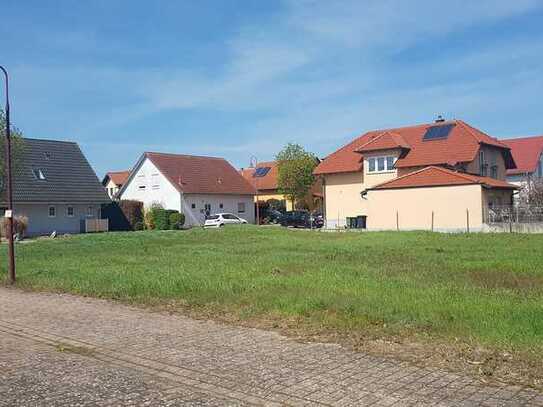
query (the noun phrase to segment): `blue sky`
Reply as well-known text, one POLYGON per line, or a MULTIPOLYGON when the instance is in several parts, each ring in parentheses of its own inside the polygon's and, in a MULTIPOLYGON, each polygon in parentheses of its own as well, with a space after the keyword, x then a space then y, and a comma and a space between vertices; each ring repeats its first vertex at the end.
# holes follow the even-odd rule
POLYGON ((368 130, 428 122, 440 113, 447 118, 460 118, 498 138, 543 134, 543 0, 452 0, 441 2, 433 0, 271 1, 250 0, 192 1, 36 1, 2 0, 0 34, 0 63, 8 67, 12 77, 12 111, 14 123, 29 137, 78 141, 99 176, 108 170, 119 170, 131 167, 144 150, 222 156, 236 166, 247 166, 252 155, 267 161, 287 142, 297 142, 320 156, 327 155, 352 138, 368 130))

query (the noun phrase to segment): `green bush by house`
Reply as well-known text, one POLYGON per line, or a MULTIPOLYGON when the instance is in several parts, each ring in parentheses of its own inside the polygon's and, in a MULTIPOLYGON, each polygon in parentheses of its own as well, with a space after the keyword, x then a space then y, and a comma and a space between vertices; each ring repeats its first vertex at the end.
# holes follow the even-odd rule
POLYGON ((185 220, 184 215, 175 210, 171 210, 165 209, 160 205, 157 204, 152 206, 145 214, 145 225, 147 229, 154 230, 161 230, 180 229, 183 225, 185 220))
POLYGON ((169 225, 170 229, 174 230, 178 230, 181 229, 185 222, 185 215, 176 211, 173 212, 169 214, 169 225))

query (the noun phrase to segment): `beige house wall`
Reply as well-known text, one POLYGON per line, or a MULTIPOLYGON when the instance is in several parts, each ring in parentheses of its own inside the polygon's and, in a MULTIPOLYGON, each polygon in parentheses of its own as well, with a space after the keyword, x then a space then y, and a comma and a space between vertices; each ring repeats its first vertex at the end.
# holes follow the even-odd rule
POLYGON ((453 186, 412 188, 368 191, 367 202, 368 212, 367 227, 371 230, 396 230, 398 225, 400 230, 431 230, 432 224, 432 212, 434 212, 434 231, 467 231, 467 214, 469 210, 469 224, 470 230, 481 230, 483 225, 483 194, 481 185, 466 185, 464 186, 453 186))
POLYGON ((324 191, 326 226, 330 228, 341 227, 346 226, 346 217, 354 217, 363 215, 368 216, 367 200, 361 198, 361 192, 371 187, 395 178, 398 176, 396 169, 377 173, 368 173, 368 161, 370 157, 393 156, 397 159, 399 156, 399 150, 390 150, 364 154, 363 171, 355 172, 332 174, 328 174, 324 176, 324 191))
POLYGON ((328 227, 344 227, 346 223, 346 217, 352 217, 366 214, 367 211, 366 202, 359 196, 363 189, 363 176, 362 172, 350 172, 346 173, 329 174, 324 176, 324 184, 325 216, 328 227))

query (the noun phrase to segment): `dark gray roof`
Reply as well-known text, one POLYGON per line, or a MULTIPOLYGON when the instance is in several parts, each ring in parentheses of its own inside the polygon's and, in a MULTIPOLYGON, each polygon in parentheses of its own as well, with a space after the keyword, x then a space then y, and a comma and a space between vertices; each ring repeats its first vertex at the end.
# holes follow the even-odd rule
POLYGON ((83 204, 90 203, 108 203, 110 200, 92 168, 76 143, 72 142, 32 139, 24 138, 23 143, 23 152, 21 161, 17 166, 13 179, 13 193, 14 205, 24 202, 41 203, 79 203, 83 204), (46 179, 40 179, 36 176, 35 171, 41 171, 46 179))

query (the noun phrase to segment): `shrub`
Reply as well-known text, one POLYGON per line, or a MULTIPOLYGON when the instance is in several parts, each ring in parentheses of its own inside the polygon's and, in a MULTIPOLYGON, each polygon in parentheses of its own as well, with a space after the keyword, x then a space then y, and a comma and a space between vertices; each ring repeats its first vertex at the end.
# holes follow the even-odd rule
POLYGON ((157 203, 153 203, 150 208, 147 209, 145 213, 144 220, 145 228, 149 230, 162 230, 167 229, 168 221, 168 216, 166 211, 161 204, 157 203))
POLYGON ((154 214, 154 210, 152 208, 146 210, 144 216, 144 229, 150 230, 154 230, 155 228, 154 214))
POLYGON ((158 230, 168 230, 169 228, 169 211, 162 208, 154 208, 156 209, 152 209, 152 212, 154 221, 155 229, 158 230))
POLYGON ((162 205, 155 203, 146 211, 144 216, 145 222, 145 228, 151 230, 160 230, 179 229, 183 225, 185 220, 184 215, 175 210, 164 209, 162 205))
POLYGON ((144 214, 143 203, 139 201, 133 200, 121 200, 118 204, 125 217, 130 225, 131 229, 136 230, 141 230, 136 227, 138 224, 143 225, 144 221, 144 214))
POLYGON ((169 228, 173 230, 177 230, 181 229, 185 222, 185 215, 176 211, 173 212, 169 214, 169 228))

